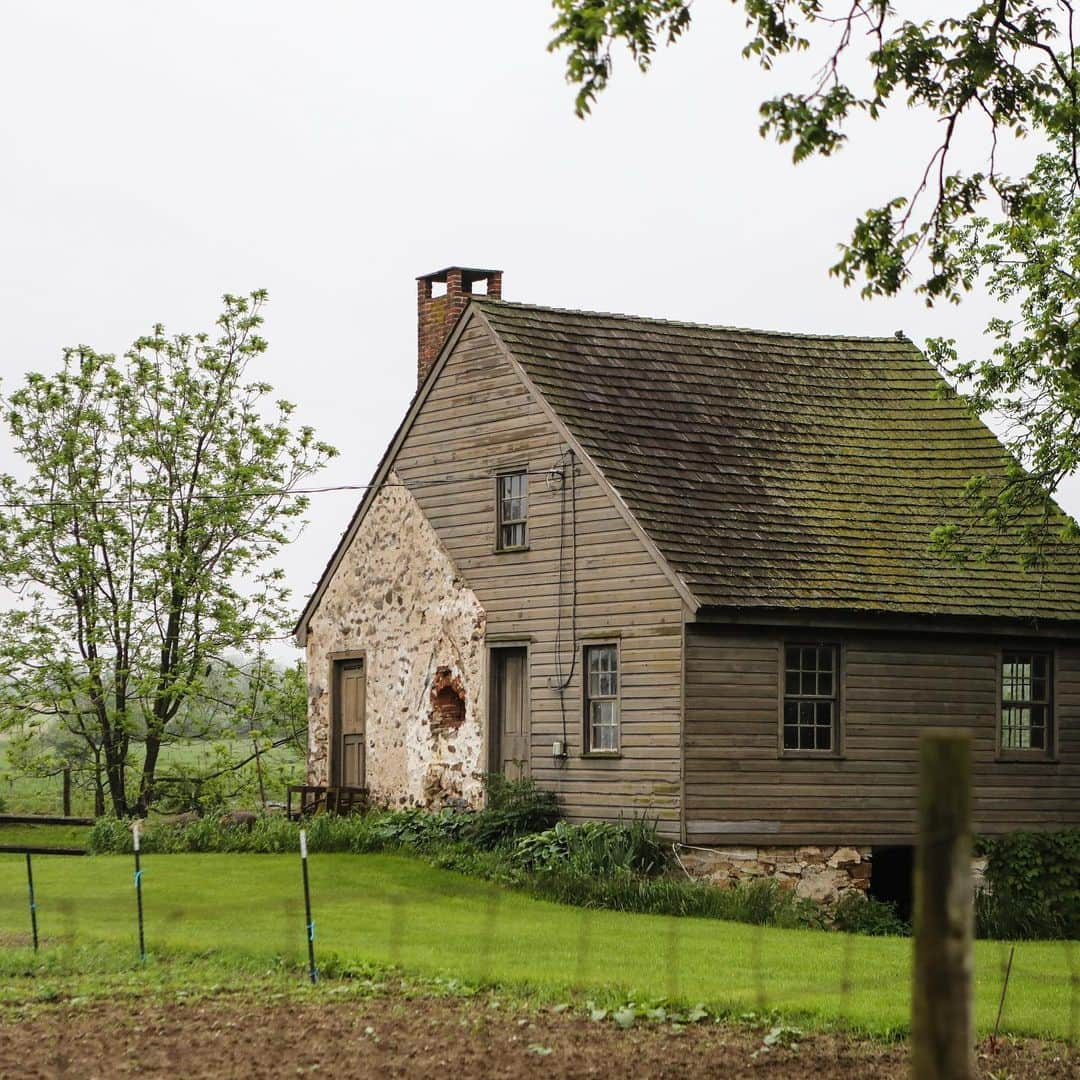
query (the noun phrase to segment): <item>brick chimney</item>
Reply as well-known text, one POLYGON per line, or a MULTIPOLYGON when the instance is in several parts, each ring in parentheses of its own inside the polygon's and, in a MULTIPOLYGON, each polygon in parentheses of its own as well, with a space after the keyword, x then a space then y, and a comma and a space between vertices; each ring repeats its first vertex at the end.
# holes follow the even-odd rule
POLYGON ((459 317, 473 296, 485 296, 500 300, 502 271, 460 267, 448 267, 439 271, 418 277, 418 385, 423 382, 459 317), (477 290, 476 286, 486 281, 486 292, 477 290))

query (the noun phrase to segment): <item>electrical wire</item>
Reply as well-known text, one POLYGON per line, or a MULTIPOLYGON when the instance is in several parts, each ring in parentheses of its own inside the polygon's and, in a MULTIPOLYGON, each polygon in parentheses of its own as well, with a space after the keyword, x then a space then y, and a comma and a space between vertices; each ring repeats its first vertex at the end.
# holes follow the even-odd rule
POLYGON ((556 684, 552 687, 559 695, 564 757, 568 751, 568 730, 564 694, 572 680, 576 669, 577 649, 576 624, 577 590, 576 527, 576 468, 573 450, 567 450, 562 456, 569 461, 558 466, 561 476, 559 566, 555 644, 556 684), (571 514, 571 600, 570 623, 571 645, 571 664, 564 680, 562 673, 562 632, 565 553, 566 511, 566 471, 570 470, 571 514))
MULTIPOLYGON (((480 474, 450 475, 438 478, 415 480, 408 483, 402 482, 384 481, 380 484, 347 484, 300 488, 275 488, 243 490, 225 493, 205 492, 194 492, 184 498, 207 501, 246 498, 266 498, 278 496, 296 496, 351 491, 367 491, 377 487, 408 487, 412 488, 491 480, 496 473, 489 472, 480 474)), ((175 501, 166 496, 126 497, 90 497, 79 499, 30 500, 9 502, 0 502, 0 509, 25 509, 74 507, 90 505, 101 506, 116 505, 125 507, 135 505, 147 505, 175 501)), ((547 475, 551 470, 530 471, 527 475, 547 475)))

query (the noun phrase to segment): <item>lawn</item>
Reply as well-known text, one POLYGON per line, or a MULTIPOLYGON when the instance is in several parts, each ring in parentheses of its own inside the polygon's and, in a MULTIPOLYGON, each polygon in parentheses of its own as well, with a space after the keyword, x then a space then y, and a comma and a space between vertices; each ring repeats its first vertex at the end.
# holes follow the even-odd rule
MULTIPOLYGON (((474 984, 498 984, 559 1001, 572 995, 676 999, 734 1013, 775 1009, 820 1025, 839 1024, 884 1035, 907 1028, 911 942, 810 931, 786 931, 713 921, 576 909, 540 901, 432 867, 406 856, 317 855, 310 862, 317 950, 324 962, 395 964, 420 974, 449 976, 474 984)), ((305 944, 299 859, 287 856, 170 855, 146 858, 143 878, 148 950, 211 951, 223 958, 300 960, 305 944)), ((39 857, 34 862, 41 934, 83 941, 130 942, 135 949, 135 908, 130 859, 101 855, 81 858, 39 857)), ((1069 975, 1080 968, 1080 943, 1022 943, 1017 946, 1002 1029, 1017 1034, 1075 1037, 1080 1013, 1080 989, 1069 975)), ((993 1028, 1007 946, 983 941, 976 946, 976 1017, 982 1033, 993 1028)), ((17 856, 0 856, 0 934, 25 933, 28 922, 24 865, 17 856)))
POLYGON ((86 848, 91 826, 54 825, 29 824, 16 825, 0 823, 0 846, 18 846, 58 848, 86 848))

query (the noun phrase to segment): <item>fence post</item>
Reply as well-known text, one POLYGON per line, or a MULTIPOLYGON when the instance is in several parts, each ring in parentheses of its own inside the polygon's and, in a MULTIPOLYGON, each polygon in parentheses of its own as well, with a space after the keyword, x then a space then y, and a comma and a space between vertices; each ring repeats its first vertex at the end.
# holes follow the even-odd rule
POLYGON ((142 893, 142 872, 140 856, 140 840, 141 822, 138 818, 132 825, 134 863, 135 867, 134 880, 137 902, 138 935, 139 943, 140 962, 145 964, 146 954, 145 949, 143 904, 142 893))
POLYGON ((969 1080, 973 1075, 973 902, 971 872, 971 783, 970 738, 966 733, 944 730, 924 731, 920 740, 919 830, 915 864, 914 963, 912 1018, 912 1075, 920 1080, 969 1080))
POLYGON ((309 978, 312 985, 317 982, 317 971, 315 963, 314 943, 315 925, 312 918, 308 866, 308 854, 306 830, 301 829, 299 835, 305 908, 309 966, 309 978))
POLYGON ((70 767, 64 767, 62 773, 62 798, 63 816, 67 817, 71 817, 71 771, 70 767))
POLYGON ((31 854, 28 850, 25 855, 28 884, 29 907, 31 919, 33 948, 35 952, 38 951, 39 945, 36 909, 36 901, 33 877, 31 854))

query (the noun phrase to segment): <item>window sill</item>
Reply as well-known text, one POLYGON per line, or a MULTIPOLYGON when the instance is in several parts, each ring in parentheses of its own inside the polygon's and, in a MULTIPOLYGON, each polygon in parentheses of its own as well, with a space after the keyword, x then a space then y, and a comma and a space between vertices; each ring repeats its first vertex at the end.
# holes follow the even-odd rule
POLYGON ((1056 765, 1060 763, 1058 755, 1036 750, 1030 751, 999 751, 995 756, 995 763, 1015 763, 1037 765, 1056 765))
POLYGON ((834 761, 846 760, 846 754, 840 751, 821 751, 782 749, 777 755, 780 760, 811 760, 834 761))
POLYGON ((620 759, 622 756, 621 751, 583 751, 580 755, 581 758, 590 759, 620 759))
POLYGON ((530 545, 526 544, 521 546, 511 547, 494 547, 492 550, 495 555, 512 554, 527 552, 530 550, 530 545))

